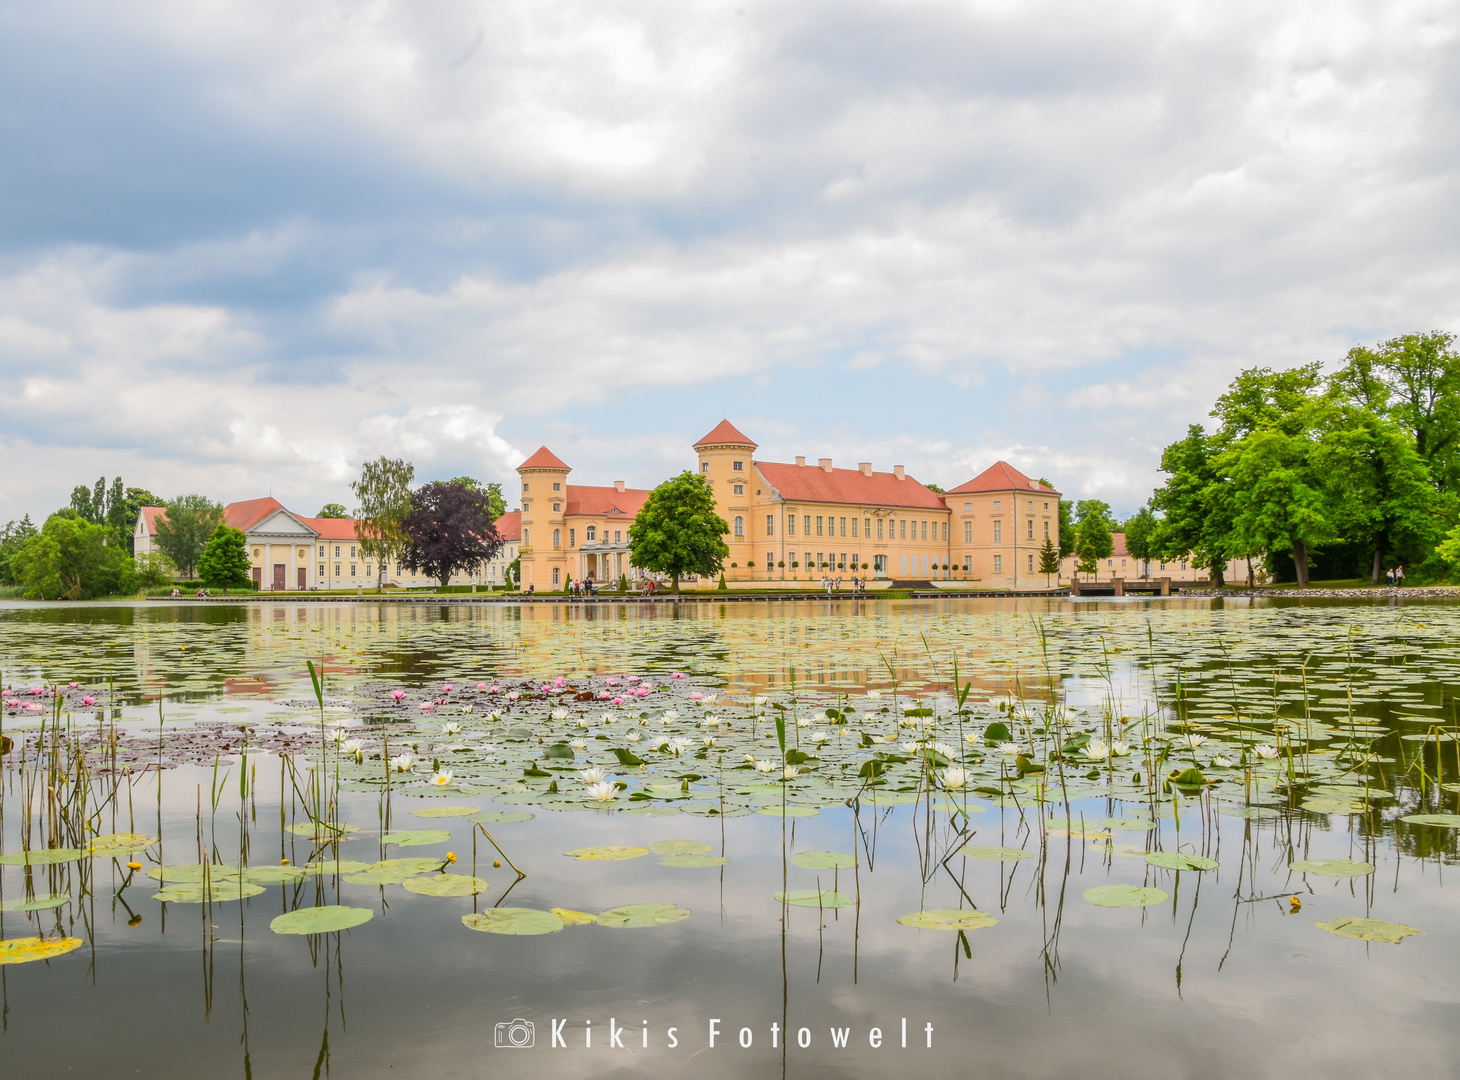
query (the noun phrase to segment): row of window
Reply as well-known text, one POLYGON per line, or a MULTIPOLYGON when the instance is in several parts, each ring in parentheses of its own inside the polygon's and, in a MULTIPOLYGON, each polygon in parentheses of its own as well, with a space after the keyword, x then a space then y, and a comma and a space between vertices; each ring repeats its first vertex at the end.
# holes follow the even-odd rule
MULTIPOLYGON (((561 491, 561 482, 552 482, 552 491, 561 491)), ((522 485, 522 491, 525 495, 529 490, 529 482, 524 481, 522 485)))
MULTIPOLYGON (((585 530, 585 543, 595 543, 598 539, 598 531, 595 526, 588 526, 585 530)), ((556 550, 562 548, 562 530, 555 528, 552 532, 552 548, 556 550)), ((577 548, 577 528, 569 528, 568 533, 568 548, 577 548)), ((522 542, 524 547, 531 548, 530 528, 523 527, 522 542)), ((614 530, 612 543, 619 544, 623 542, 622 535, 622 530, 614 530)), ((609 530, 605 529, 603 533, 603 542, 608 543, 609 530)))
MULTIPOLYGON (((887 518, 876 518, 876 539, 949 540, 949 527, 947 522, 887 518), (912 537, 908 536, 911 523, 912 537)), ((868 540, 873 538, 873 518, 837 517, 810 514, 801 516, 801 536, 826 535, 857 538, 859 534, 868 540)), ((788 537, 797 535, 797 516, 793 511, 786 516, 786 530, 788 537)), ((774 515, 766 515, 766 531, 768 536, 775 536, 774 515)), ((743 529, 735 534, 742 535, 743 529)))
MULTIPOLYGON (((992 523, 992 542, 996 544, 1003 542, 1003 522, 995 519, 992 523)), ((1026 532, 1025 539, 1029 541, 1035 541, 1035 520, 1031 518, 1026 520, 1026 532)), ((973 543, 973 523, 969 521, 964 521, 964 543, 973 543)), ((1050 540, 1050 522, 1046 519, 1043 523, 1043 540, 1050 540)))

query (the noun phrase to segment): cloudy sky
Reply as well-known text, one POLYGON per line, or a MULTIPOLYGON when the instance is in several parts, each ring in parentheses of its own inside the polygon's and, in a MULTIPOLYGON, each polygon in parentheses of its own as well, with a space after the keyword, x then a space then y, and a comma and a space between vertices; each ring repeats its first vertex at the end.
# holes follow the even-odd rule
POLYGON ((364 457, 404 455, 425 480, 464 473, 497 480, 544 441, 575 467, 574 480, 648 486, 691 463, 690 443, 725 415, 761 444, 760 457, 903 463, 920 479, 955 485, 1001 456, 1071 493, 1134 509, 1157 481, 1156 458, 1241 367, 1339 360, 1350 345, 1417 330, 1460 329, 1460 8, 1449 2, 1142 3, 592 0, 312 0, 54 0, 0 8, 0 518, 44 514, 101 473, 168 495, 196 490, 225 501, 270 493, 304 513, 341 500, 364 457))

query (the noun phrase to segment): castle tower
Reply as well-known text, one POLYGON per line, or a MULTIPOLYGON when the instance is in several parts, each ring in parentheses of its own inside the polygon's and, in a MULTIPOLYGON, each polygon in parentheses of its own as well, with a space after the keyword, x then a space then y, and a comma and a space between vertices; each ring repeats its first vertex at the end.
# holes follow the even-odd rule
POLYGON ((730 526, 730 533, 725 537, 730 553, 726 561, 726 576, 748 577, 750 572, 744 569, 755 559, 754 536, 752 532, 752 511, 757 493, 756 484, 761 482, 754 469, 753 454, 757 446, 726 419, 693 445, 698 456, 697 471, 710 482, 715 495, 717 512, 730 526))
POLYGON ((539 591, 562 589, 568 568, 564 523, 568 492, 567 477, 571 469, 544 445, 517 468, 521 481, 521 588, 532 586, 539 591))

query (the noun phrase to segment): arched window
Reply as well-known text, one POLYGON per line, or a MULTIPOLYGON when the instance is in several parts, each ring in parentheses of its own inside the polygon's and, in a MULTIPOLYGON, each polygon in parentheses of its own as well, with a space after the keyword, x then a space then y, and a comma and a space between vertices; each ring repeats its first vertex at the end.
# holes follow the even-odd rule
POLYGON ((553 529, 553 540, 552 547, 558 550, 561 546, 561 529, 553 529))
POLYGON ((736 516, 734 520, 734 535, 738 538, 744 538, 744 518, 741 516, 736 516))
POLYGON ((596 527, 591 525, 586 528, 585 533, 586 541, 590 543, 596 541, 596 527))

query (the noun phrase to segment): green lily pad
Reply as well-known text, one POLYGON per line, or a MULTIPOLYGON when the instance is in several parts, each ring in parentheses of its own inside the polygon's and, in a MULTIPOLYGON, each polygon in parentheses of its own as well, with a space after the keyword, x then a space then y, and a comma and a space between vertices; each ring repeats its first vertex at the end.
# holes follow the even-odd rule
POLYGON ((594 924, 598 922, 598 916, 572 909, 554 908, 551 912, 560 919, 565 926, 594 924))
POLYGON ((479 913, 462 916, 462 923, 470 929, 482 932, 509 935, 538 935, 558 932, 565 925, 558 916, 550 912, 523 908, 492 908, 479 913))
POLYGON ((1400 820, 1407 823, 1448 828, 1460 828, 1460 815, 1450 814, 1414 814, 1403 816, 1400 820))
POLYGON ((663 866, 685 868, 701 868, 728 864, 732 861, 727 857, 711 855, 676 855, 660 858, 659 865, 663 866))
POLYGON ((227 902, 256 895, 265 891, 260 885, 230 877, 212 879, 206 887, 201 881, 169 884, 160 889, 153 897, 159 901, 177 903, 227 902))
POLYGON ((653 843, 649 846, 649 850, 658 855, 667 856, 701 855, 711 852, 713 848, 711 844, 693 840, 673 839, 653 843))
POLYGON ((370 909, 337 905, 325 905, 309 908, 303 908, 277 916, 270 924, 271 930, 277 934, 294 935, 307 935, 337 932, 355 927, 371 920, 373 913, 370 909))
POLYGON ((48 910, 62 906, 70 900, 69 896, 65 894, 56 894, 42 897, 29 901, 19 900, 0 903, 0 911, 9 912, 24 912, 48 910))
POLYGON ((91 854, 96 857, 113 857, 129 854, 152 845, 156 842, 156 838, 146 834, 134 833, 104 834, 95 838, 90 848, 91 854))
POLYGON ((1407 925, 1359 917, 1342 917, 1326 922, 1319 922, 1315 924, 1319 929, 1335 935, 1362 940, 1397 944, 1406 936, 1423 934, 1423 932, 1407 925))
POLYGON ((811 850, 793 855, 790 860, 793 864, 807 869, 816 870, 849 869, 856 867, 856 860, 854 856, 826 850, 811 850))
POLYGON ((1324 860, 1310 860, 1291 863, 1290 869, 1298 872, 1331 877, 1343 877, 1364 876, 1375 872, 1375 866, 1369 863, 1344 859, 1328 859, 1324 860))
POLYGON ((426 846, 444 843, 450 840, 452 834, 447 830, 411 830, 392 832, 380 838, 383 845, 393 845, 405 847, 414 846, 426 846))
POLYGON ((639 928, 665 926, 682 920, 691 916, 691 911, 671 904, 639 904, 613 908, 598 915, 597 920, 600 925, 617 928, 639 928))
POLYGON ((80 860, 86 857, 88 853, 80 849, 70 848, 48 848, 25 850, 0 855, 0 865, 51 865, 80 860))
POLYGON ((27 937, 0 941, 0 965, 16 964, 47 959, 68 953, 80 947, 83 943, 81 939, 66 937, 46 940, 36 937, 27 937))
POLYGON ((533 819, 534 815, 530 812, 522 811, 485 810, 472 816, 471 821, 486 824, 504 824, 525 822, 533 819))
POLYGON ((755 813, 767 816, 802 817, 817 816, 820 812, 818 808, 801 805, 788 805, 783 808, 779 806, 764 806, 754 809, 755 813))
POLYGON ((774 894, 775 898, 790 905, 817 908, 840 908, 850 906, 854 903, 854 899, 836 891, 811 889, 809 890, 795 890, 784 893, 778 892, 774 894))
POLYGON ((248 868, 244 873, 243 878, 248 881, 263 885, 291 883, 301 880, 311 874, 310 869, 291 865, 264 865, 248 868))
POLYGON ((443 807, 429 807, 410 811, 412 815, 424 818, 439 819, 474 816, 483 812, 478 807, 460 806, 447 806, 443 807))
POLYGON ((421 857, 402 858, 382 860, 342 879, 349 884, 374 885, 400 884, 412 877, 423 874, 431 873, 440 869, 442 861, 421 857))
POLYGON ((177 864, 151 867, 146 872, 148 877, 168 884, 183 883, 194 883, 201 884, 205 878, 211 881, 238 879, 241 873, 237 867, 224 864, 177 864))
POLYGON ((333 838, 340 838, 344 833, 358 832, 358 826, 338 823, 321 822, 311 820, 287 826, 287 831, 298 836, 333 838))
POLYGON ((364 872, 370 869, 374 864, 356 860, 332 859, 324 859, 306 865, 305 870, 309 873, 346 875, 364 872))
POLYGON ((966 845, 957 850, 959 854, 972 858, 990 861, 1009 861, 1027 857, 1031 857, 1032 853, 1025 850, 998 846, 966 845))
POLYGON ((1203 856, 1171 851, 1158 851, 1145 855, 1146 861, 1152 865, 1168 869, 1202 871, 1214 869, 1219 865, 1217 861, 1203 856))
POLYGON ((1281 816, 1281 811, 1271 807, 1261 806, 1224 807, 1220 810, 1222 814, 1234 817, 1258 820, 1277 818, 1281 816))
POLYGON ((658 817, 679 816, 681 812, 679 807, 655 804, 642 804, 625 807, 616 812, 627 816, 642 817, 658 817))
POLYGON ((948 909, 930 909, 902 916, 897 919, 898 923, 917 928, 924 929, 964 931, 980 929, 992 926, 998 923, 999 919, 979 911, 948 909))
POLYGON ((641 847, 618 845, 588 847, 570 850, 564 854, 580 861, 622 861, 638 858, 649 854, 649 849, 641 847))
POLYGON ((1364 802, 1327 795, 1319 795, 1302 799, 1301 808, 1310 812, 1330 814, 1352 814, 1365 812, 1368 808, 1364 802))
POLYGON ((1091 887, 1084 892, 1084 899, 1093 904, 1104 907, 1141 907, 1169 899, 1169 894, 1158 888, 1122 884, 1091 887))
POLYGON ((486 880, 469 875, 451 874, 442 874, 408 878, 402 884, 406 890, 418 894, 439 897, 457 897, 473 895, 487 889, 490 885, 486 880))

